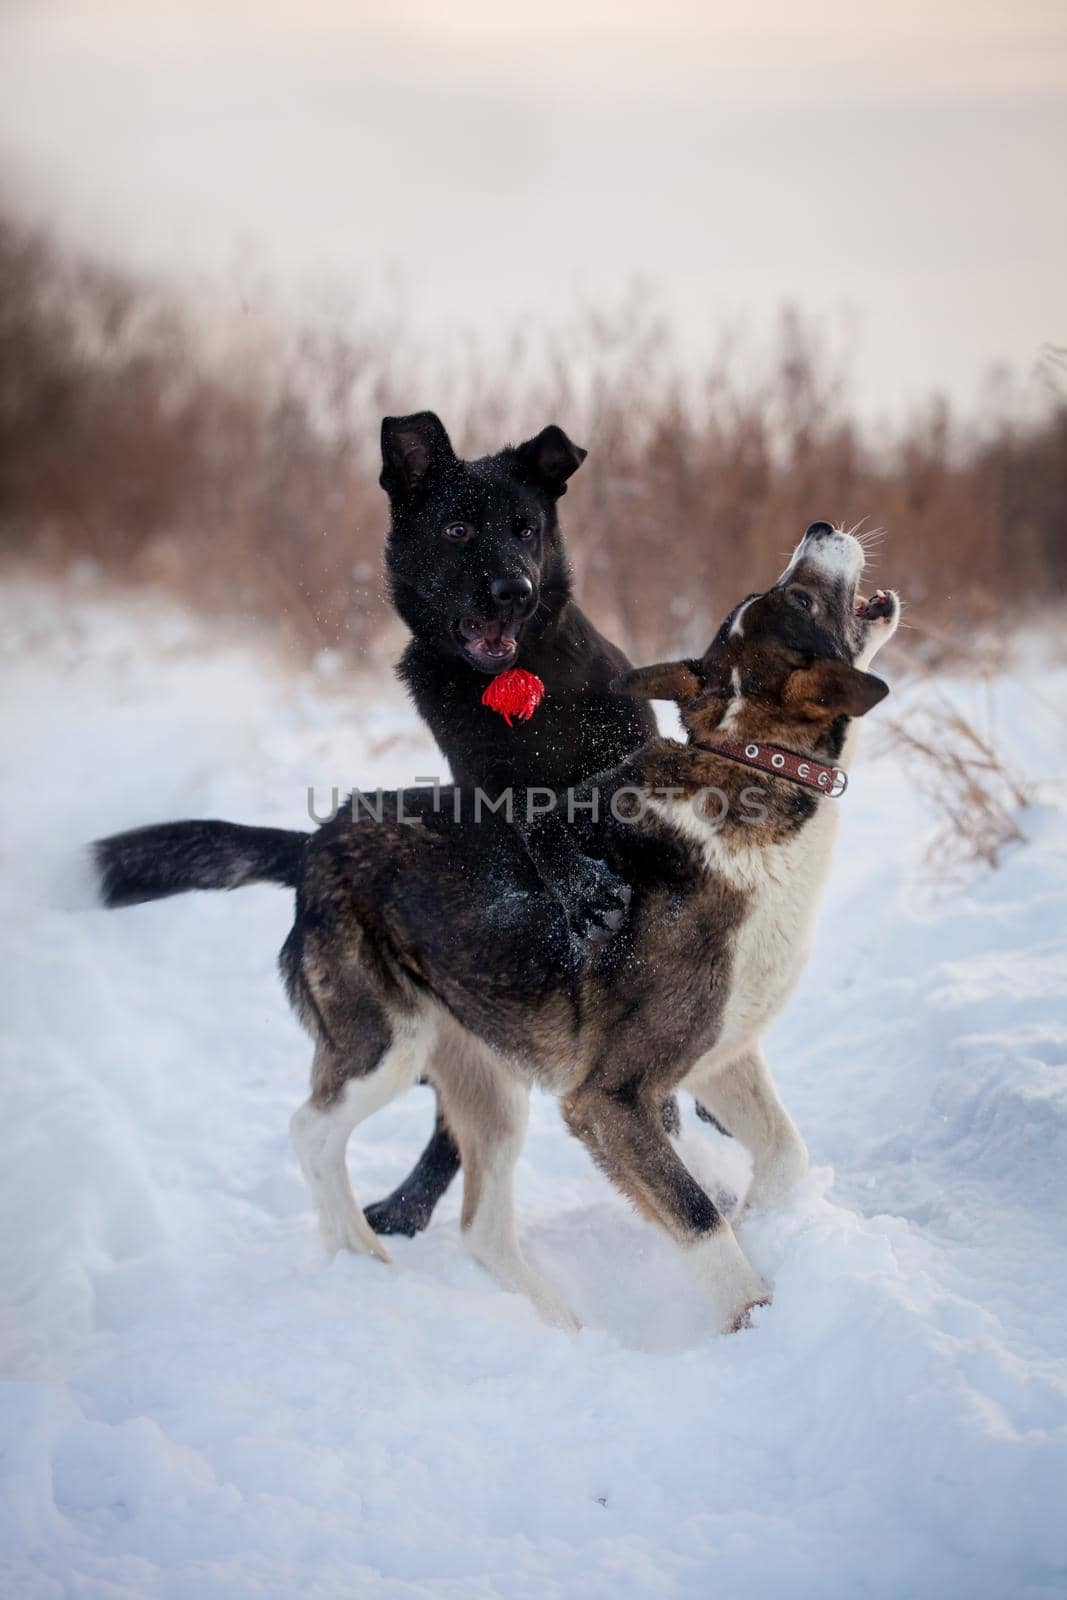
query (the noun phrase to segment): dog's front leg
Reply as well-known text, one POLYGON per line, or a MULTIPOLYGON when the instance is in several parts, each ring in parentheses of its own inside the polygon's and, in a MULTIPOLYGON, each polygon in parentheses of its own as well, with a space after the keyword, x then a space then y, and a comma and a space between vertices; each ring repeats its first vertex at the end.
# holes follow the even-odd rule
POLYGON ((753 1178, 746 1201, 751 1206, 781 1205, 808 1170, 808 1153, 802 1138, 777 1093, 760 1046, 755 1045, 723 1070, 686 1084, 706 1107, 749 1149, 753 1159, 753 1178))
POLYGON ((681 1247, 712 1302, 718 1331, 729 1332, 744 1326, 753 1306, 770 1302, 769 1292, 742 1252, 731 1227, 678 1156, 663 1129, 659 1094, 630 1082, 606 1089, 588 1081, 562 1102, 568 1128, 586 1145, 598 1165, 643 1213, 668 1231, 681 1247))
POLYGON ((544 884, 560 902, 575 933, 597 942, 608 938, 624 924, 631 896, 630 887, 605 861, 590 857, 580 849, 578 833, 558 807, 550 812, 530 818, 516 813, 515 824, 528 854, 544 884))

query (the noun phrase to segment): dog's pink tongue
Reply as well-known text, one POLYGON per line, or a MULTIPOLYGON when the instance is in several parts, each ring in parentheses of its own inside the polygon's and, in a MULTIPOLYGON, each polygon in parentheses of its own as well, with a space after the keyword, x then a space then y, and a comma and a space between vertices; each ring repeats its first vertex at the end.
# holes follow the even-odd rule
POLYGON ((501 715, 510 727, 515 716, 525 721, 531 718, 544 697, 545 686, 539 677, 522 669, 514 668, 498 674, 489 684, 482 696, 482 704, 501 715))

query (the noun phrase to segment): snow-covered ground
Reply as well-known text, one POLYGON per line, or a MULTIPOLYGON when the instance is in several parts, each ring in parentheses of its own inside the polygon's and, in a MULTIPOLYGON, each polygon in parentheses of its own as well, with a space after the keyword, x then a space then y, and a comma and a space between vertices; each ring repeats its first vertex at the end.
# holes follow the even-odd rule
MULTIPOLYGON (((72 873, 80 842, 124 825, 197 813, 303 826, 307 785, 395 784, 437 770, 433 749, 386 677, 300 676, 165 609, 18 585, 4 599, 2 968, 5 1010, 0 1159, 4 1383, 0 1416, 0 1592, 17 1600, 72 1596, 176 1600, 625 1597, 1056 1597, 1067 1592, 1067 1282, 1062 1251, 1067 1190, 1067 816, 1052 784, 1023 820, 1029 841, 951 896, 932 896, 921 863, 932 817, 870 721, 844 811, 842 839, 811 965, 768 1047, 782 1091, 809 1143, 815 1168, 787 1211, 742 1222, 743 1243, 775 1292, 752 1332, 718 1339, 675 1251, 618 1198, 564 1131, 554 1102, 537 1097, 519 1183, 522 1227, 531 1254, 564 1288, 586 1324, 577 1337, 551 1330, 462 1256, 453 1193, 424 1237, 394 1244, 395 1266, 323 1255, 286 1129, 304 1092, 310 1049, 286 1007, 273 965, 291 913, 288 894, 267 887, 108 913, 79 904, 72 873)), ((1037 647, 992 695, 997 734, 1022 771, 1063 779, 1067 667, 1036 669, 1037 647)), ((419 1088, 357 1133, 350 1158, 359 1195, 375 1199, 405 1171, 431 1126, 430 1093, 419 1088)), ((744 1181, 739 1150, 693 1122, 684 1147, 702 1172, 744 1181)))

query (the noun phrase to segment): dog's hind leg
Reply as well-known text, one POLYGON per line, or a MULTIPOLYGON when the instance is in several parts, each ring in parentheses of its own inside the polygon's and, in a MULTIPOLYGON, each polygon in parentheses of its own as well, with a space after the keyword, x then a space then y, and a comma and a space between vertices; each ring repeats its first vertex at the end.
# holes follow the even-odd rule
POLYGON ((413 1237, 428 1225, 437 1202, 448 1188, 460 1166, 460 1154, 442 1113, 438 1109, 433 1133, 415 1166, 404 1181, 387 1197, 366 1207, 367 1219, 377 1234, 400 1234, 413 1237))
POLYGON ((728 1067, 692 1085, 701 1102, 710 1109, 753 1154, 753 1177, 746 1203, 756 1206, 780 1205, 808 1170, 808 1152, 801 1136, 778 1095, 760 1046, 755 1045, 728 1067))
POLYGON ((408 1088, 421 1073, 432 1036, 432 1024, 414 1019, 395 1025, 387 1038, 369 1037, 362 1060, 340 1055, 329 1043, 318 1043, 312 1073, 312 1095, 291 1120, 291 1135, 297 1156, 312 1193, 324 1242, 331 1253, 342 1249, 369 1254, 386 1263, 392 1259, 365 1218, 352 1190, 346 1162, 346 1147, 353 1128, 408 1088))
POLYGON ((529 1095, 526 1086, 486 1048, 453 1038, 434 1054, 433 1067, 444 1110, 457 1139, 462 1157, 464 1184, 461 1224, 464 1249, 505 1288, 526 1296, 543 1319, 553 1325, 576 1331, 580 1324, 558 1290, 526 1261, 518 1240, 514 1199, 514 1172, 523 1144, 529 1115, 529 1095))

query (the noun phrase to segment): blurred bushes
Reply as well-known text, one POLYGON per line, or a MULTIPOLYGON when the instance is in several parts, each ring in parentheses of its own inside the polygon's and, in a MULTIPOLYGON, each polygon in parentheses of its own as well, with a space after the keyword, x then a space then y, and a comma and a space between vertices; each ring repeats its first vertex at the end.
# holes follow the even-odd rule
POLYGON ((555 420, 591 451, 562 508, 583 598, 596 619, 640 657, 699 648, 736 598, 771 579, 807 522, 821 517, 890 530, 884 581, 902 587, 916 614, 936 631, 1062 596, 1067 588, 1067 405, 1050 357, 1045 400, 1024 420, 1004 405, 964 425, 936 400, 910 421, 875 438, 850 415, 846 386, 809 326, 786 313, 771 357, 741 375, 727 352, 699 377, 681 373, 667 334, 637 300, 610 316, 591 312, 567 332, 518 340, 488 379, 474 356, 446 372, 404 344, 401 328, 348 322, 345 331, 280 327, 267 337, 193 312, 154 287, 62 252, 47 239, 0 218, 0 554, 55 570, 86 558, 123 581, 161 583, 190 601, 291 631, 302 640, 358 652, 388 617, 379 577, 386 502, 377 484, 378 421, 385 410, 439 409, 458 446, 479 454, 555 420))

